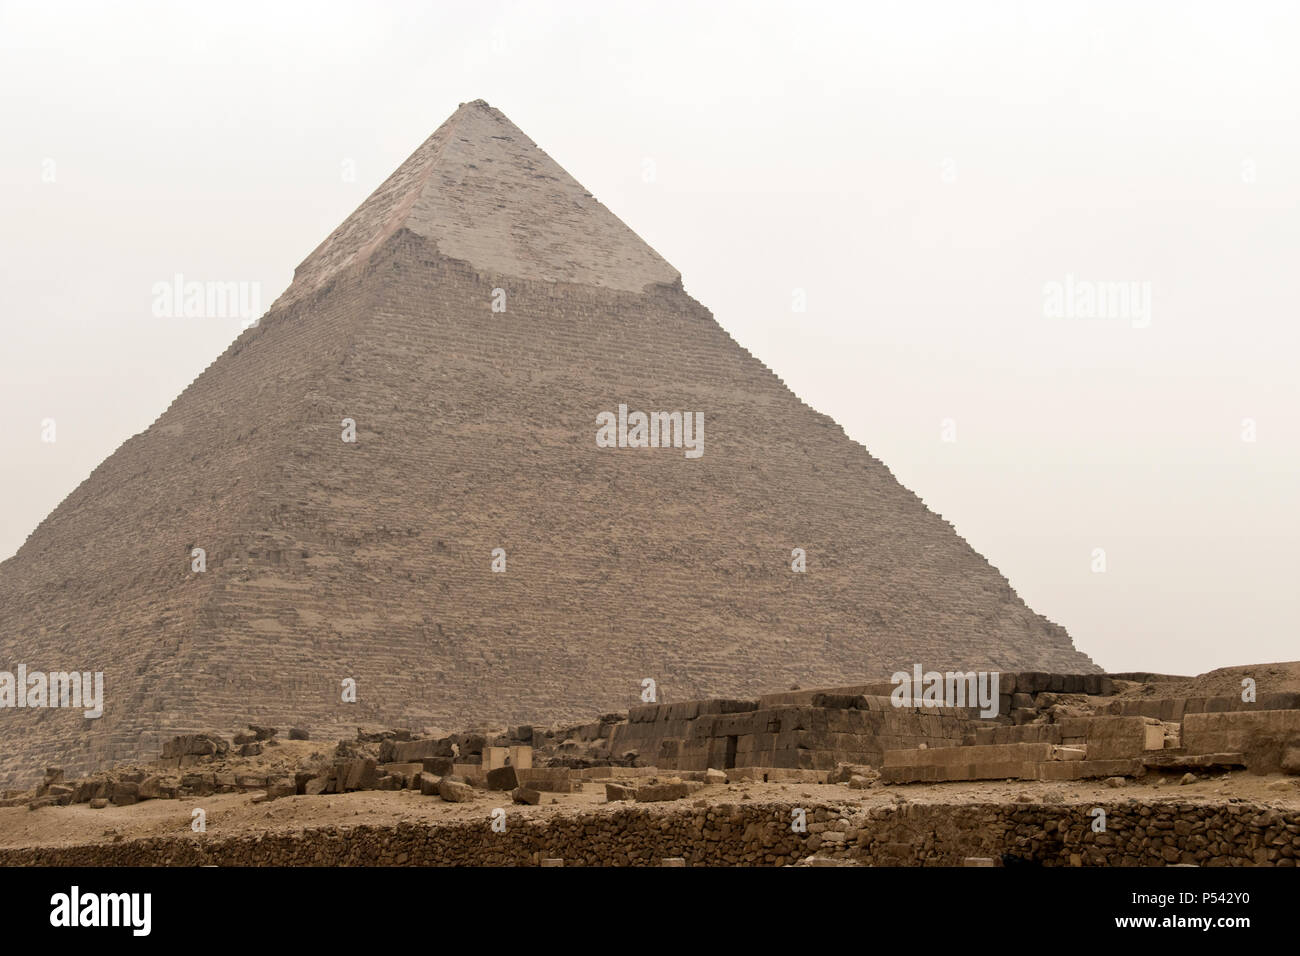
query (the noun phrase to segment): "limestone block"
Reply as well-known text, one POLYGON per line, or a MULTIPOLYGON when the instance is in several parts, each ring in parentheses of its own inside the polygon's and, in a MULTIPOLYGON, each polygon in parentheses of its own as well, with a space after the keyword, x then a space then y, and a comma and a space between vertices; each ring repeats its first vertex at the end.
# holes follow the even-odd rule
POLYGON ((511 766, 500 766, 488 771, 486 775, 486 785, 488 790, 495 791, 515 790, 519 785, 516 769, 511 766))
POLYGON ((438 795, 446 802, 467 802, 473 799, 473 789, 468 784, 455 782, 445 778, 438 783, 438 795))
POLYGON ((632 786, 610 782, 605 784, 606 792, 606 798, 608 802, 624 801, 628 801, 636 799, 637 788, 632 786))

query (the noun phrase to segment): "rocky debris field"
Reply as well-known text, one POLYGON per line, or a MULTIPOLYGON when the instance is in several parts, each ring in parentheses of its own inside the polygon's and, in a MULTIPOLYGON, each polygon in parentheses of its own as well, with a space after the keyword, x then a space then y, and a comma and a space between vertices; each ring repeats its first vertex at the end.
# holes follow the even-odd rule
MULTIPOLYGON (((1192 774, 1147 774, 1139 780, 1023 782, 1007 781, 883 786, 869 768, 842 767, 833 783, 812 783, 795 780, 765 782, 717 772, 698 780, 630 768, 619 779, 573 781, 566 792, 536 792, 537 800, 519 800, 511 790, 489 790, 468 781, 451 796, 428 788, 372 789, 270 798, 266 790, 240 790, 141 800, 124 805, 44 804, 31 811, 29 802, 0 809, 0 849, 71 847, 170 839, 199 842, 307 835, 332 828, 382 830, 401 827, 491 829, 494 811, 501 811, 508 827, 569 825, 575 817, 621 813, 656 816, 773 804, 807 807, 810 825, 829 821, 813 819, 818 810, 855 842, 865 816, 873 811, 1000 806, 1082 814, 1096 807, 1133 809, 1171 802, 1208 808, 1265 807, 1287 814, 1300 813, 1300 789, 1294 777, 1253 775, 1240 772, 1192 774), (203 810, 204 830, 194 830, 194 810, 203 810)), ((301 758, 312 759, 311 743, 290 742, 243 760, 257 769, 206 771, 269 778, 301 758)), ((841 838, 818 834, 819 826, 802 844, 807 853, 781 861, 785 864, 828 849, 841 838)), ((365 763, 376 758, 348 757, 327 765, 365 763)), ((762 854, 749 862, 774 863, 762 854)), ((883 844, 872 852, 896 852, 883 844)))

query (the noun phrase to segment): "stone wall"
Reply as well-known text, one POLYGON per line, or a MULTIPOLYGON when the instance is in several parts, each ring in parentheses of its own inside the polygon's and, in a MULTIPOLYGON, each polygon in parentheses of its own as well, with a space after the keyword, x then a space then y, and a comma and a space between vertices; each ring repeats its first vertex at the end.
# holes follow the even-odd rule
POLYGON ((1185 750, 1192 753, 1234 752, 1243 754, 1250 771, 1261 774, 1283 770, 1292 773, 1300 772, 1295 760, 1300 754, 1300 710, 1273 710, 1250 713, 1240 712, 1193 713, 1185 715, 1182 725, 1182 739, 1185 750))
MULTIPOLYGON (((886 751, 952 747, 967 743, 1063 742, 1057 726, 1021 722, 1039 718, 1057 703, 1061 694, 1111 695, 1114 683, 1106 675, 1000 671, 997 713, 986 719, 976 707, 895 706, 890 694, 896 685, 884 682, 759 695, 757 700, 701 700, 630 707, 627 722, 616 727, 609 752, 615 757, 634 750, 643 762, 675 770, 730 769, 734 767, 768 767, 831 770, 840 762, 881 766, 886 751)), ((1142 751, 1141 729, 1137 742, 1125 756, 1142 751)), ((1142 718, 1133 718, 1139 729, 1142 718)))
POLYGON ((1148 804, 1125 802, 1100 806, 1105 813, 1105 832, 1093 832, 1093 806, 994 804, 958 806, 913 804, 872 813, 872 820, 862 825, 862 858, 878 865, 958 865, 967 857, 1015 858, 1011 862, 1026 862, 1049 866, 1156 866, 1180 863, 1206 866, 1295 865, 1300 852, 1300 814, 1247 803, 1214 806, 1177 802, 1148 804))
POLYGON ((889 698, 817 694, 812 705, 763 708, 745 701, 701 701, 631 708, 627 723, 617 726, 610 751, 615 755, 636 749, 644 761, 666 769, 693 770, 762 767, 833 770, 838 762, 879 765, 886 750, 927 747, 956 747, 980 724, 971 708, 893 708, 889 698))
POLYGON ((1277 710, 1300 710, 1300 693, 1288 692, 1260 693, 1255 701, 1243 701, 1240 696, 1196 697, 1183 698, 1175 697, 1141 698, 1110 701, 1099 705, 1097 714, 1152 717, 1164 721, 1181 721, 1185 715, 1206 713, 1245 712, 1277 710))
POLYGON ((1295 866, 1300 850, 1300 814, 1252 804, 1118 803, 1106 806, 1106 831, 1093 833, 1092 806, 908 804, 866 811, 805 803, 807 833, 791 832, 793 803, 779 802, 653 811, 635 807, 562 814, 531 820, 507 816, 507 833, 492 833, 488 822, 319 829, 228 839, 211 835, 63 848, 0 850, 0 865, 277 865, 539 865, 543 859, 563 858, 565 865, 660 865, 664 858, 683 857, 689 865, 785 865, 812 854, 873 865, 960 865, 968 856, 1049 866, 1197 864, 1207 866, 1295 866))

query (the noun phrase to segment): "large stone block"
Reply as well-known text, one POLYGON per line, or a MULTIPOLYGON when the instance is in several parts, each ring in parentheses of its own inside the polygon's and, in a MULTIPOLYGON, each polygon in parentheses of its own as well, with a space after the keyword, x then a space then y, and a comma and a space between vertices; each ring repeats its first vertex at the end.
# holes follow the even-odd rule
POLYGON ((532 768, 516 770, 516 775, 520 785, 546 792, 557 793, 570 793, 574 790, 571 772, 568 768, 532 768))
POLYGON ((404 779, 408 779, 424 770, 423 762, 392 762, 379 764, 378 769, 380 775, 395 775, 404 779))
MULTIPOLYGON (((1148 737, 1148 719, 1141 716, 1105 717, 1077 717, 1063 718, 1059 723, 1063 738, 1086 740, 1089 759, 1115 759, 1138 756, 1148 749, 1148 742, 1153 740, 1154 735, 1148 737)), ((1153 750, 1163 746, 1163 731, 1161 731, 1160 743, 1153 750)))
POLYGON ((276 775, 268 778, 268 785, 266 791, 267 799, 272 800, 296 795, 296 785, 293 777, 285 775, 276 775))
POLYGON ((884 767, 905 767, 936 766, 957 767, 975 764, 995 764, 1045 761, 1052 759, 1053 745, 1048 743, 1014 743, 1002 744, 884 751, 884 767))
POLYGON ((487 789, 493 791, 503 791, 514 790, 519 784, 516 769, 511 766, 500 766, 487 771, 486 778, 487 789))
POLYGON ((1248 711, 1186 714, 1182 726, 1182 744, 1187 753, 1242 753, 1249 770, 1255 773, 1267 773, 1280 771, 1284 754, 1300 737, 1300 710, 1248 711))
POLYGON ((230 743, 222 738, 208 734, 191 734, 178 736, 163 744, 161 757, 166 758, 176 758, 184 756, 205 757, 214 757, 226 755, 230 749, 230 743))
POLYGON ((118 781, 112 784, 109 798, 114 805, 125 806, 135 804, 138 800, 139 783, 118 781))
POLYGON ((653 785, 642 785, 637 788, 635 798, 637 802, 662 802, 682 799, 701 788, 702 784, 691 781, 664 783, 653 785))
POLYGON ((374 789, 376 788, 379 780, 378 763, 374 758, 367 757, 363 758, 353 758, 336 765, 335 775, 341 792, 374 789))
POLYGON ((454 773, 454 759, 449 756, 439 756, 435 757, 424 757, 420 763, 420 767, 423 772, 434 774, 440 777, 454 773))
POLYGON ((427 758, 441 757, 452 758, 451 744, 445 740, 425 739, 409 741, 396 741, 381 749, 381 756, 388 762, 397 763, 420 762, 427 758))
POLYGON ((473 800, 473 790, 468 784, 442 779, 438 785, 438 794, 445 802, 467 802, 473 800))

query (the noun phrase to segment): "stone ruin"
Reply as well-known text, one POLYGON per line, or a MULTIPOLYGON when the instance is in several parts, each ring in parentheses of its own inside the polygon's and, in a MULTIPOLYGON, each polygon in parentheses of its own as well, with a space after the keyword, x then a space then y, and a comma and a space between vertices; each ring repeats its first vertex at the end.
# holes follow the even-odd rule
POLYGON ((1300 775, 1300 693, 1263 693, 1251 704, 1232 697, 1127 699, 1116 696, 1117 680, 1105 675, 1001 672, 1000 683, 1009 712, 982 718, 975 707, 894 707, 888 682, 763 695, 754 700, 717 699, 645 705, 584 724, 548 728, 520 725, 498 733, 470 731, 435 738, 401 730, 364 732, 338 743, 332 755, 275 771, 240 772, 239 761, 279 746, 275 728, 253 727, 235 736, 235 745, 215 733, 176 736, 147 768, 129 767, 68 782, 53 768, 35 791, 7 793, 0 805, 130 804, 146 799, 202 797, 215 793, 254 792, 259 800, 371 790, 412 790, 450 802, 464 802, 477 790, 508 792, 515 803, 538 804, 544 795, 579 792, 588 784, 604 786, 607 801, 659 802, 683 799, 710 785, 743 782, 841 783, 853 788, 952 781, 1105 779, 1115 784, 1152 773, 1180 776, 1236 770, 1300 775))

